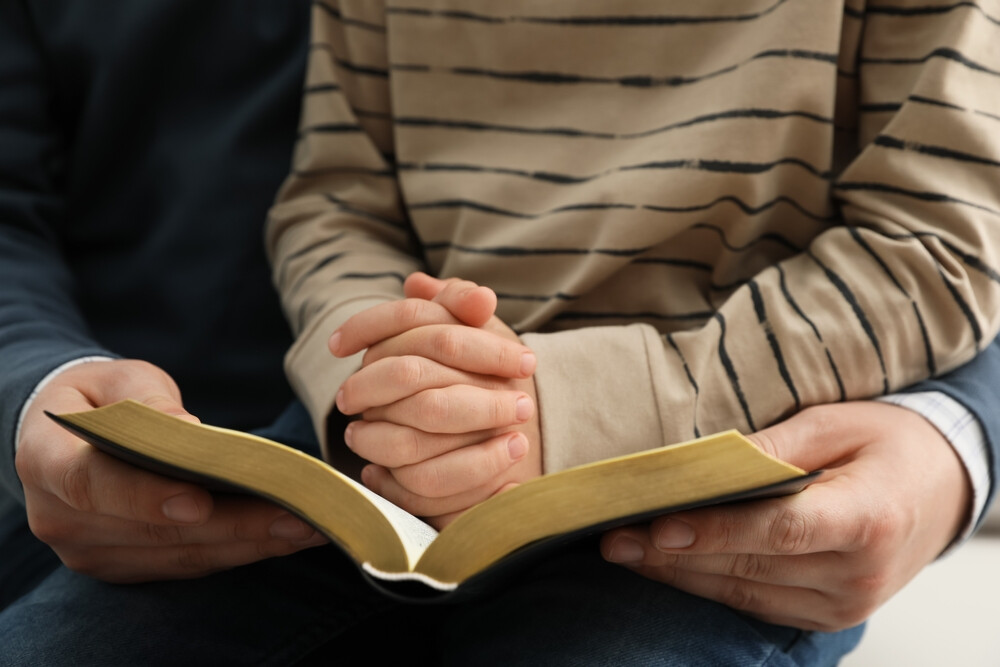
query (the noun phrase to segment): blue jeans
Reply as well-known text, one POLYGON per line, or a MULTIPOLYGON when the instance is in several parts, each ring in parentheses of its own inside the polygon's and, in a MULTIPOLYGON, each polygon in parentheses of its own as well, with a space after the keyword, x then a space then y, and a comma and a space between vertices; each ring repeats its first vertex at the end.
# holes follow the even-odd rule
MULTIPOLYGON (((523 571, 497 591, 455 604, 403 604, 374 591, 347 558, 331 545, 273 559, 196 580, 129 585, 111 585, 68 571, 25 530, 23 510, 15 505, 0 517, 0 600, 10 603, 0 614, 0 665, 278 665, 305 664, 525 665, 834 665, 860 641, 861 627, 837 633, 807 632, 752 620, 725 607, 645 579, 602 560, 593 541, 570 545, 523 571)), ((316 446, 306 414, 297 404, 262 434, 315 453, 316 446)))

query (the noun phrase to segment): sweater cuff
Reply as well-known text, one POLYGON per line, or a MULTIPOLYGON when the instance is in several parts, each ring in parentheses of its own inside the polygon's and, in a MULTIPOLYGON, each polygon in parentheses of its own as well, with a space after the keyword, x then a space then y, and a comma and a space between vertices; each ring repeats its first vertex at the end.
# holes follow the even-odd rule
POLYGON ((650 335, 641 324, 623 327, 595 327, 545 334, 522 334, 521 340, 535 352, 538 362, 535 378, 541 427, 544 471, 548 473, 595 461, 665 445, 656 391, 651 377, 648 344, 662 345, 653 333, 653 341, 648 340, 650 335))
POLYGON ((333 310, 314 320, 307 329, 300 334, 285 358, 285 370, 293 389, 309 413, 325 459, 331 460, 328 418, 335 409, 335 400, 341 384, 360 368, 364 350, 347 358, 335 358, 328 349, 328 340, 332 333, 352 316, 367 309, 390 300, 386 297, 362 297, 342 304, 333 310))

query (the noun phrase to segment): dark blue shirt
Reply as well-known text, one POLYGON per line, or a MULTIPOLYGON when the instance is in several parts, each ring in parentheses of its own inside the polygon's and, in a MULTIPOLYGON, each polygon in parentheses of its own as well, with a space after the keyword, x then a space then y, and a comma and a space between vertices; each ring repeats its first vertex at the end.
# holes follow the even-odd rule
POLYGON ((266 212, 289 167, 298 118, 308 42, 309 3, 304 0, 107 0, 98 3, 13 0, 0 3, 0 453, 0 481, 13 492, 20 491, 13 469, 12 444, 16 418, 29 392, 47 372, 69 359, 96 353, 143 359, 159 365, 178 381, 188 410, 210 423, 246 429, 268 423, 292 397, 282 371, 282 356, 292 340, 273 289, 262 243, 266 212))

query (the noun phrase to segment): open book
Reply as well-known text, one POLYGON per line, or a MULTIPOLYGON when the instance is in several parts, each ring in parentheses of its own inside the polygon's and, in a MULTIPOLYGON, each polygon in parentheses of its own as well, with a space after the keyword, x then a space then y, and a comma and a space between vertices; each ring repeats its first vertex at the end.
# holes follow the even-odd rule
POLYGON ((536 547, 646 519, 664 512, 722 502, 800 491, 814 475, 765 454, 734 430, 687 442, 593 463, 539 477, 493 497, 467 511, 439 533, 423 521, 397 507, 319 459, 267 439, 232 430, 188 422, 132 401, 124 401, 91 411, 49 416, 103 451, 153 471, 204 484, 212 488, 252 493, 268 498, 306 520, 346 552, 382 589, 406 597, 440 596, 520 560, 536 547))

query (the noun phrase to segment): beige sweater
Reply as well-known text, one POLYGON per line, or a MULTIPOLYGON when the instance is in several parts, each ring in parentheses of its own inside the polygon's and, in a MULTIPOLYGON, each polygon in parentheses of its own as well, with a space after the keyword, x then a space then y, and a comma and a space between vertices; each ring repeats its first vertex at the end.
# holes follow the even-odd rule
POLYGON ((331 358, 325 340, 347 317, 371 305, 402 296, 401 280, 415 269, 477 281, 499 293, 499 314, 536 352, 545 467, 548 471, 729 428, 759 429, 806 405, 880 395, 966 362, 995 335, 1000 319, 1000 2, 953 3, 948 0, 888 0, 876 5, 809 0, 688 2, 652 0, 326 0, 316 7, 301 132, 292 171, 271 214, 267 238, 275 279, 298 339, 287 359, 288 374, 321 430, 337 389, 358 363, 331 358))

